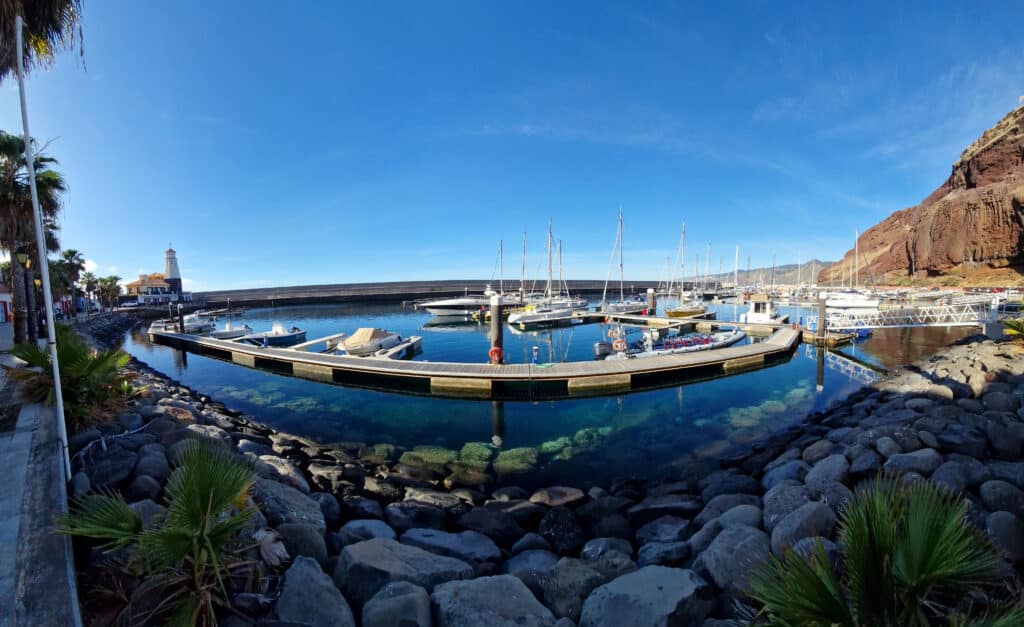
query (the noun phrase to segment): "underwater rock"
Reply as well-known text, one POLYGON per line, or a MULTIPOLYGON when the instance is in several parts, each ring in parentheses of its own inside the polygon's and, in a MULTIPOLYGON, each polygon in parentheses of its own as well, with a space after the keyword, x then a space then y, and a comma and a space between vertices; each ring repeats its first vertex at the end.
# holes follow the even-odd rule
POLYGON ((538 448, 541 455, 550 455, 555 454, 567 448, 571 447, 573 441, 569 438, 564 436, 553 440, 543 442, 538 448))
POLYGON ((537 464, 538 453, 536 449, 528 447, 523 447, 500 452, 494 462, 494 468, 499 476, 504 475, 526 473, 534 469, 537 464))
POLYGON ((399 460, 399 463, 413 468, 424 469, 440 474, 446 473, 447 465, 452 462, 457 458, 457 454, 453 451, 442 447, 428 446, 417 446, 412 451, 408 451, 402 454, 399 460))

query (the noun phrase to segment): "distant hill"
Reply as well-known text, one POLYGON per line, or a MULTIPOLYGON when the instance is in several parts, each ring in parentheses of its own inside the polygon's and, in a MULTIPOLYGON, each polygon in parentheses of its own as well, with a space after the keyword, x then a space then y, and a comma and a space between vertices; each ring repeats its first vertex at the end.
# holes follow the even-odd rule
MULTIPOLYGON (((835 262, 814 259, 800 264, 792 264, 776 265, 775 270, 774 284, 793 285, 798 284, 798 275, 800 281, 806 283, 812 283, 814 276, 831 267, 835 262)), ((770 267, 753 268, 748 272, 742 269, 738 273, 738 280, 740 285, 751 285, 762 281, 767 284, 772 282, 772 268, 770 267)), ((711 275, 710 280, 725 283, 733 283, 733 273, 729 272, 719 275, 711 275)))
MULTIPOLYGON (((859 236, 859 250, 862 279, 868 267, 879 284, 925 284, 980 286, 1024 286, 1024 107, 1017 107, 964 150, 945 182, 918 205, 897 211, 859 236)), ((843 258, 848 262, 855 253, 851 249, 843 258)), ((821 273, 821 281, 828 280, 829 274, 821 273)))

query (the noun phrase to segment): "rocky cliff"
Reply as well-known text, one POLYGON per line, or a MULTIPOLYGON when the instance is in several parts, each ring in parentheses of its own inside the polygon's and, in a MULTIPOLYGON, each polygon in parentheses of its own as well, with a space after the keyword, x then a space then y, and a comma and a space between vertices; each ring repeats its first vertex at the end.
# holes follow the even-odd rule
MULTIPOLYGON (((1024 107, 1018 107, 962 152, 947 180, 919 205, 898 211, 865 232, 859 238, 861 278, 865 282, 871 275, 880 284, 897 284, 911 281, 971 285, 1024 285, 1024 107)), ((819 282, 831 281, 829 270, 819 273, 819 282)), ((854 253, 851 249, 840 263, 852 264, 854 253)))

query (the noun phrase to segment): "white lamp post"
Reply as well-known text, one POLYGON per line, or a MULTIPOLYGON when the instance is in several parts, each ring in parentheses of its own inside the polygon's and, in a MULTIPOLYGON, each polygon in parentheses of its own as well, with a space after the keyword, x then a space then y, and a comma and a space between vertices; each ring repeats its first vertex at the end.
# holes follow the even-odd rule
POLYGON ((71 479, 71 471, 61 383, 56 343, 53 307, 46 245, 35 177, 34 158, 28 119, 23 71, 23 19, 19 14, 15 19, 17 62, 16 68, 19 90, 25 149, 25 155, 30 187, 37 249, 39 257, 39 272, 42 282, 43 297, 47 323, 48 343, 55 389, 55 401, 58 424, 58 433, 61 443, 65 472, 65 482, 71 479))

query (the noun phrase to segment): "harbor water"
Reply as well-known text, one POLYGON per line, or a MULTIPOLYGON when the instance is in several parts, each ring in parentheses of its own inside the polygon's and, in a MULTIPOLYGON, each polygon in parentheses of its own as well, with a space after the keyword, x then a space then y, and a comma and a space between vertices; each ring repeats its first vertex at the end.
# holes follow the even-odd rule
MULTIPOLYGON (((893 368, 915 361, 972 332, 968 329, 925 328, 880 330, 866 340, 821 357, 825 367, 818 383, 819 350, 801 344, 789 360, 760 370, 665 388, 611 396, 551 401, 486 401, 433 398, 326 384, 250 368, 150 343, 142 327, 125 334, 122 348, 154 368, 204 394, 277 429, 325 442, 363 442, 367 448, 433 477, 462 473, 484 474, 483 480, 528 486, 556 482, 583 486, 625 476, 658 477, 695 461, 711 459, 734 446, 752 443, 846 396, 879 375, 873 369, 893 368), (460 460, 478 459, 485 448, 493 461, 489 464, 462 464, 460 460)), ((407 336, 423 337, 423 350, 414 360, 487 362, 487 325, 438 319, 407 306, 380 304, 336 304, 253 309, 230 322, 264 332, 277 322, 306 329, 309 340, 363 327, 380 327, 407 336)), ((607 339, 607 325, 590 324, 526 332, 505 328, 505 353, 508 361, 545 363, 593 359, 593 343, 607 339)), ((720 320, 733 320, 744 308, 728 304, 712 306, 720 320)), ((781 308, 793 320, 816 313, 808 309, 781 308)))

